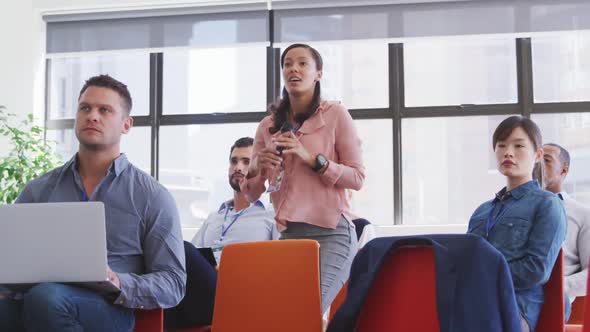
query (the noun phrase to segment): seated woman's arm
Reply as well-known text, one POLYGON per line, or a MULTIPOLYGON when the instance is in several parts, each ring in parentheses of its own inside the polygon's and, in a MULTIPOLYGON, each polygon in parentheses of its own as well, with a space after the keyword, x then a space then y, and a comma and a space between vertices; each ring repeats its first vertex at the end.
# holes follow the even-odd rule
POLYGON ((515 289, 526 289, 548 280, 552 271, 555 262, 565 238, 566 226, 566 215, 563 206, 557 197, 547 199, 543 200, 536 212, 534 225, 530 234, 525 253, 522 257, 508 261, 510 268, 515 289))

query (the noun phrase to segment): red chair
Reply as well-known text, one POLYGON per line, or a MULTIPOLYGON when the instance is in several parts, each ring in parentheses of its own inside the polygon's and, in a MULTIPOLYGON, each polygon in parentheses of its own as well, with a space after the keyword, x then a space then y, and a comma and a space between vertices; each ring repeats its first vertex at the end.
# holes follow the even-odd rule
POLYGON ((360 314, 356 330, 360 332, 389 331, 405 331, 440 332, 436 299, 436 286, 434 253, 432 247, 424 246, 400 247, 393 252, 389 258, 385 260, 378 275, 369 292, 360 314), (391 312, 395 312, 396 319, 392 319, 391 312))
POLYGON ((550 278, 544 286, 544 301, 536 328, 534 332, 549 332, 564 331, 565 326, 564 319, 564 300, 563 277, 563 253, 561 249, 553 268, 550 278))
MULTIPOLYGON (((153 309, 151 310, 135 310, 135 323, 134 332, 163 332, 163 309, 153 309)), ((169 332, 209 332, 211 327, 207 326, 206 327, 190 328, 183 328, 167 330, 169 332)))
MULTIPOLYGON (((590 304, 586 303, 584 303, 583 314, 583 318, 582 318, 584 325, 579 325, 567 324, 566 327, 566 332, 590 332, 590 304)), ((590 275, 588 279, 587 290, 587 295, 589 294, 590 288, 590 275)))
POLYGON ((211 327, 209 326, 205 326, 207 327, 202 327, 186 328, 182 328, 168 329, 165 331, 170 332, 209 332, 211 331, 211 327))
POLYGON ((153 309, 151 310, 135 310, 135 323, 134 332, 163 332, 163 309, 153 309))
POLYGON ((567 323, 568 324, 582 324, 584 321, 585 295, 580 297, 576 297, 572 304, 571 313, 570 317, 567 323))
MULTIPOLYGON (((584 332, 590 332, 590 304, 586 303, 585 304, 584 324, 584 332)), ((590 277, 588 278, 587 289, 587 294, 589 293, 590 287, 590 277)))

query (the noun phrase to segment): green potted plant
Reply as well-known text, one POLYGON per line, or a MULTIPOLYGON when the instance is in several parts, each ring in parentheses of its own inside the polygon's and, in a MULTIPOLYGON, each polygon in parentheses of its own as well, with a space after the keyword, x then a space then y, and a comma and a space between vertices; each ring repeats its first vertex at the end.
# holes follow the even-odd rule
POLYGON ((14 114, 7 113, 6 108, 0 105, 0 135, 8 139, 9 149, 8 155, 0 156, 0 204, 9 204, 14 202, 24 187, 26 183, 35 178, 60 165, 61 158, 55 151, 53 147, 44 140, 44 128, 35 124, 34 119, 32 114, 27 115, 25 119, 19 122, 14 114))

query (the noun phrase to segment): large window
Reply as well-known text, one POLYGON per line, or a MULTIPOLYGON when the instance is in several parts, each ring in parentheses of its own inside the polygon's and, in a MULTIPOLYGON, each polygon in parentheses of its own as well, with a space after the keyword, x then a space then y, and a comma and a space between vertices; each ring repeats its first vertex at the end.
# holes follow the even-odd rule
POLYGON ((363 188, 358 192, 353 192, 352 199, 352 212, 357 215, 366 219, 373 223, 381 225, 392 225, 394 220, 393 207, 393 150, 391 138, 392 136, 392 120, 356 120, 356 127, 362 142, 363 161, 365 166, 365 180, 363 188))
MULTIPOLYGON (((133 114, 137 125, 122 141, 122 149, 134 164, 149 172, 171 191, 179 207, 185 238, 189 239, 207 215, 232 196, 227 177, 229 148, 238 137, 255 135, 256 126, 266 114, 267 105, 278 97, 283 86, 279 61, 280 53, 290 42, 306 42, 318 49, 323 58, 322 97, 341 101, 351 112, 361 139, 366 175, 364 188, 352 194, 352 212, 378 225, 409 224, 464 224, 478 204, 491 198, 504 184, 504 178, 498 173, 491 143, 492 133, 501 120, 514 113, 531 118, 541 125, 545 142, 554 141, 569 149, 573 158, 571 172, 566 181, 566 190, 581 201, 590 203, 590 179, 585 175, 590 163, 590 33, 577 31, 533 34, 530 38, 510 35, 528 19, 537 28, 541 21, 523 6, 516 12, 502 4, 495 12, 506 17, 496 23, 469 19, 465 24, 436 21, 434 26, 447 32, 434 32, 426 37, 419 35, 424 25, 408 24, 415 15, 431 17, 430 12, 403 5, 404 11, 391 10, 390 6, 337 9, 323 8, 311 12, 304 9, 274 9, 272 15, 265 11, 216 14, 181 15, 165 18, 148 18, 122 24, 128 26, 141 25, 141 50, 127 49, 122 41, 111 48, 108 19, 97 22, 106 29, 94 31, 101 37, 86 46, 75 29, 62 36, 59 29, 69 30, 69 23, 57 24, 48 42, 48 50, 53 53, 48 56, 47 101, 48 139, 58 142, 58 151, 67 159, 77 150, 77 143, 72 128, 79 91, 86 78, 98 74, 109 74, 129 85, 134 103, 133 114), (321 22, 306 27, 292 22, 321 22), (378 25, 369 25, 371 18, 378 19, 378 25), (57 40, 57 52, 50 44, 57 40), (352 21, 358 29, 348 29, 352 21), (475 31, 462 31, 473 26, 475 31)), ((476 8, 485 10, 468 2, 446 3, 461 10, 444 12, 454 19, 476 8)))
MULTIPOLYGON (((388 69, 387 42, 357 42, 355 43, 330 43, 310 44, 321 54, 323 62, 323 74, 321 82, 322 90, 322 95, 325 99, 341 101, 348 109, 384 108, 388 106, 388 69)), ((281 86, 285 85, 281 74, 281 86)))
MULTIPOLYGON (((174 197, 179 208, 183 228, 198 228, 210 212, 217 210, 224 201, 233 198, 233 191, 228 182, 228 173, 230 150, 233 143, 239 138, 247 136, 254 137, 257 127, 256 123, 208 125, 166 126, 161 128, 160 157, 160 164, 159 179, 170 191, 174 197)), ((268 203, 268 197, 263 197, 262 201, 268 203)))
POLYGON ((590 175, 588 171, 590 168, 590 113, 567 113, 563 114, 535 114, 531 117, 540 127, 542 131, 544 143, 556 143, 564 147, 570 153, 571 161, 569 172, 564 183, 564 190, 578 200, 586 204, 590 204, 590 175))
POLYGON ((94 56, 55 58, 50 59, 48 111, 48 119, 60 119, 75 118, 79 93, 86 79, 99 74, 107 74, 126 84, 132 97, 133 103, 132 116, 147 115, 149 111, 149 53, 133 53, 129 54, 114 54, 94 56))
POLYGON ((590 31, 563 33, 555 35, 532 38, 534 90, 536 102, 567 102, 590 101, 590 31))
POLYGON ((412 41, 404 44, 405 103, 407 107, 424 106, 437 106, 471 104, 498 104, 515 103, 517 99, 516 60, 515 43, 513 38, 493 39, 489 38, 481 39, 440 38, 412 41))
POLYGON ((163 114, 176 114, 195 113, 200 114, 213 113, 258 112, 266 110, 266 47, 226 47, 224 48, 200 49, 166 52, 164 56, 164 68, 163 87, 164 91, 163 106, 163 114))
POLYGON ((498 171, 492 147, 492 135, 496 127, 506 117, 502 116, 478 116, 474 117, 463 117, 408 119, 402 121, 403 189, 403 222, 409 224, 467 224, 472 213, 481 203, 494 197, 494 193, 500 190, 505 184, 505 179, 498 171))

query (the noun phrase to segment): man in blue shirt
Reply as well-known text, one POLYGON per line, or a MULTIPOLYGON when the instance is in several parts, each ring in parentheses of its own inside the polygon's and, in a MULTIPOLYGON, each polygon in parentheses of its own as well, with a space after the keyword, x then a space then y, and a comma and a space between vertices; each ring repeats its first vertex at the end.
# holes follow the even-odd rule
POLYGON ((16 203, 45 202, 102 201, 105 206, 109 279, 120 288, 120 293, 110 298, 89 290, 65 284, 49 283, 38 284, 22 294, 0 298, 0 331, 131 331, 134 324, 133 309, 163 308, 175 306, 184 297, 186 278, 183 244, 178 213, 174 200, 168 191, 154 179, 131 164, 120 150, 121 135, 128 133, 134 121, 129 114, 133 103, 126 85, 106 75, 89 78, 81 90, 75 124, 75 131, 79 144, 78 153, 62 166, 28 183, 18 198, 16 203))

